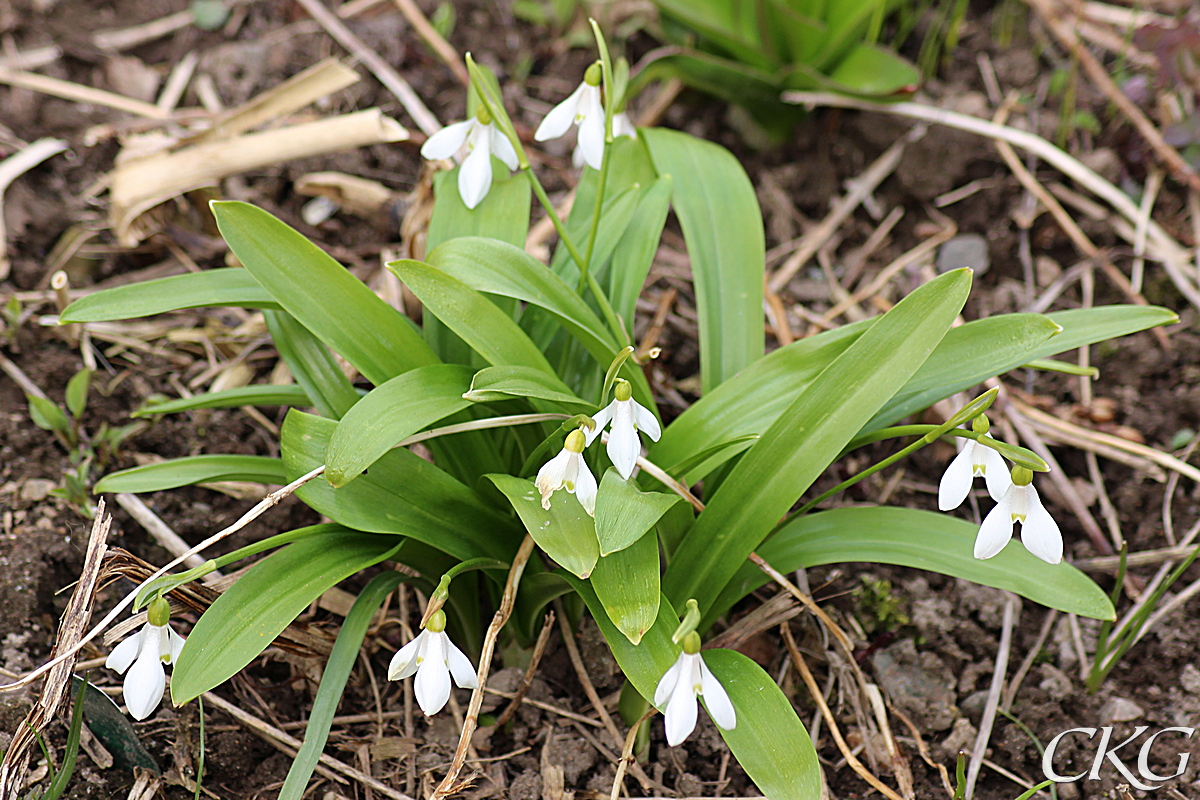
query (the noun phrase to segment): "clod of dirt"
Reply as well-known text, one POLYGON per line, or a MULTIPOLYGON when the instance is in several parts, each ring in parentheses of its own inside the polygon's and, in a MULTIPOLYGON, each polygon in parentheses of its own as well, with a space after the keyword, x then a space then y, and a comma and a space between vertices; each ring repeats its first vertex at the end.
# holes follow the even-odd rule
POLYGON ((872 660, 877 678, 888 697, 899 707, 911 716, 918 727, 924 731, 940 731, 950 728, 958 714, 955 704, 955 679, 940 658, 931 653, 918 654, 913 641, 905 639, 875 654, 872 660))
POLYGON ((1074 689, 1072 680, 1067 674, 1050 664, 1041 664, 1039 668, 1039 674, 1043 677, 1038 687, 1047 692, 1054 701, 1060 701, 1070 696, 1074 689))

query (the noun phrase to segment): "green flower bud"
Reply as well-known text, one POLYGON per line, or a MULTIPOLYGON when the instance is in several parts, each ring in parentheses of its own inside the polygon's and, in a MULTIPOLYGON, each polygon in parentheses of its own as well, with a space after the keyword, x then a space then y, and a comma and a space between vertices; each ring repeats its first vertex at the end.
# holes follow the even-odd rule
POLYGON ((440 609, 431 615, 424 628, 435 633, 443 632, 446 627, 446 615, 444 611, 440 609))
POLYGON ((631 385, 626 379, 617 379, 614 389, 614 396, 616 400, 625 401, 631 399, 632 393, 631 385))
POLYGON ((476 116, 479 123, 483 125, 487 125, 492 123, 492 117, 487 108, 486 104, 480 102, 477 111, 476 116))
POLYGON ((167 600, 160 596, 154 599, 148 606, 148 620, 150 624, 160 627, 168 624, 170 619, 170 608, 167 600))
POLYGON ((975 433, 982 434, 987 434, 990 429, 990 423, 986 415, 982 414, 972 420, 972 429, 975 433))
POLYGON ((682 647, 684 652, 690 655, 693 655, 699 652, 701 648, 701 640, 699 634, 693 631, 685 635, 682 640, 682 647))
POLYGON ((595 87, 600 85, 602 81, 602 65, 600 61, 596 61, 588 67, 585 72, 584 81, 587 85, 595 87))
POLYGON ((582 453, 586 446, 586 436, 578 429, 568 434, 565 441, 564 448, 568 451, 574 453, 582 453))
POLYGON ((1032 482, 1033 476, 1032 470, 1021 466, 1014 466, 1011 475, 1013 483, 1018 486, 1027 486, 1032 482))

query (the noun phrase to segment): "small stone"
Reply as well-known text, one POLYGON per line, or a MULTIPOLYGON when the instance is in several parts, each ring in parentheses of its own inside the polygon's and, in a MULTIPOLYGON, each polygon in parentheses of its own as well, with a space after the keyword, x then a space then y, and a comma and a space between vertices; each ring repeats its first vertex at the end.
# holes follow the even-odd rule
POLYGON ((941 742, 941 747, 949 756, 954 757, 958 752, 969 749, 973 745, 978 733, 974 725, 966 718, 960 718, 955 721, 951 732, 947 738, 941 742))
POLYGON ((1039 287, 1044 287, 1048 286, 1062 274, 1063 270, 1061 266, 1057 261, 1050 257, 1045 255, 1039 255, 1035 257, 1035 270, 1037 283, 1039 287))
POLYGON ((977 276, 984 275, 990 266, 988 241, 983 235, 969 233, 956 236, 945 243, 939 250, 937 258, 937 269, 943 273, 963 267, 971 267, 977 276))
POLYGON ((1194 695, 1200 696, 1200 670, 1193 664, 1186 664, 1183 669, 1180 676, 1180 684, 1185 691, 1194 695))
POLYGON ((957 715, 955 707, 955 679, 943 662, 933 653, 918 654, 912 640, 904 639, 875 654, 872 659, 875 673, 882 688, 897 706, 912 716, 919 728, 931 731, 940 731, 949 728, 957 715))
POLYGON ((1061 701, 1073 693, 1072 680, 1067 674, 1050 664, 1045 663, 1039 666, 1039 673, 1043 677, 1038 687, 1047 692, 1052 700, 1061 701))
POLYGON ((1089 168, 1111 183, 1116 183, 1121 176, 1122 166, 1120 157, 1114 149, 1102 147, 1080 156, 1080 161, 1089 168))
POLYGON ((19 493, 18 498, 21 502, 37 502, 46 498, 49 494, 57 485, 55 481, 44 479, 28 479, 22 483, 19 493))
POLYGON ((985 689, 974 692, 961 702, 959 707, 964 716, 977 725, 981 719, 986 706, 989 690, 985 689))
POLYGON ((1062 800, 1077 800, 1081 795, 1081 791, 1077 783, 1071 782, 1066 783, 1057 783, 1057 789, 1058 797, 1062 800))
POLYGON ((1104 703, 1099 712, 1100 719, 1105 725, 1120 722, 1126 722, 1135 720, 1144 716, 1144 710, 1135 703, 1127 699, 1118 697, 1112 697, 1104 703))

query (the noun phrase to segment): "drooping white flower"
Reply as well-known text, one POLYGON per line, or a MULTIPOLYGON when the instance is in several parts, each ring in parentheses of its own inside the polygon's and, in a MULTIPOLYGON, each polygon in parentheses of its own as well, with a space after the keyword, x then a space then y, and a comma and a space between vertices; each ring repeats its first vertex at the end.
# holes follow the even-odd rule
POLYGON ((576 430, 568 434, 562 451, 540 468, 535 483, 541 495, 543 508, 549 511, 551 495, 556 491, 564 488, 570 493, 574 493, 585 510, 591 516, 595 517, 595 505, 598 485, 582 455, 587 443, 585 436, 581 431, 576 430))
POLYGON ((607 453, 622 478, 628 479, 632 473, 641 447, 638 431, 644 432, 654 441, 658 441, 661 434, 660 426, 653 413, 633 400, 630 384, 619 378, 614 391, 614 400, 592 418, 597 426, 589 431, 585 431, 586 441, 588 445, 600 434, 603 428, 611 423, 611 429, 607 444, 607 453))
MULTIPOLYGON (((1008 470, 1003 458, 996 450, 974 440, 966 440, 962 449, 948 466, 940 481, 938 501, 940 511, 947 511, 958 507, 967 498, 975 476, 983 475, 989 494, 993 500, 999 502, 1011 484, 1008 470)), ((991 438, 986 432, 983 437, 991 438)))
POLYGON ((420 708, 427 717, 441 710, 449 699, 451 688, 451 676, 460 688, 473 689, 478 686, 477 675, 468 658, 450 640, 445 631, 446 620, 444 611, 438 610, 429 619, 424 630, 395 654, 390 662, 388 676, 389 680, 400 680, 415 674, 414 693, 420 708))
POLYGON ((974 554, 977 559, 991 558, 1002 551, 1013 535, 1015 522, 1021 522, 1021 541, 1028 551, 1042 560, 1052 564, 1061 563, 1063 553, 1063 544, 1060 530, 1053 518, 1042 504, 1036 490, 1032 485, 1032 471, 1022 467, 1015 467, 1012 474, 1012 484, 982 523, 975 543, 974 554))
MULTIPOLYGON (((588 68, 584 80, 574 92, 550 111, 536 130, 534 137, 539 142, 560 137, 566 134, 573 124, 579 127, 577 153, 587 165, 599 170, 602 164, 605 139, 605 113, 601 97, 601 69, 598 62, 588 68)), ((616 135, 616 121, 614 117, 614 135, 616 135)))
POLYGON ((474 118, 447 126, 430 137, 421 148, 421 156, 431 160, 451 159, 465 147, 466 155, 462 162, 458 177, 458 186, 461 198, 468 208, 474 209, 488 193, 492 180, 492 169, 491 156, 495 155, 512 170, 519 168, 519 160, 511 142, 493 123, 486 109, 481 106, 478 115, 474 118))
POLYGON ((166 682, 164 664, 172 664, 177 660, 186 640, 169 627, 169 606, 164 599, 158 598, 150 605, 149 620, 137 633, 118 644, 106 659, 105 666, 125 674, 123 696, 130 715, 139 721, 148 717, 158 706, 164 694, 166 682))
POLYGON ((732 730, 736 725, 736 713, 725 689, 707 667, 699 651, 700 643, 699 636, 693 632, 684 637, 683 650, 676 661, 661 678, 655 692, 654 705, 664 712, 667 741, 672 746, 678 745, 693 731, 697 717, 697 697, 702 695, 711 718, 721 729, 732 730))

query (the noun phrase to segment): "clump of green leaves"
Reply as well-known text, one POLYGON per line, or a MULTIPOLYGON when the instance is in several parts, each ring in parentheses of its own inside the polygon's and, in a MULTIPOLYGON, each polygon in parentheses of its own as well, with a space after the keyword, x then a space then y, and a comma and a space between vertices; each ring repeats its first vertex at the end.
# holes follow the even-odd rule
POLYGON ((889 632, 910 624, 910 619, 906 613, 904 600, 893 589, 891 581, 871 575, 860 575, 859 586, 855 588, 853 594, 857 601, 859 610, 858 620, 867 634, 889 632))

